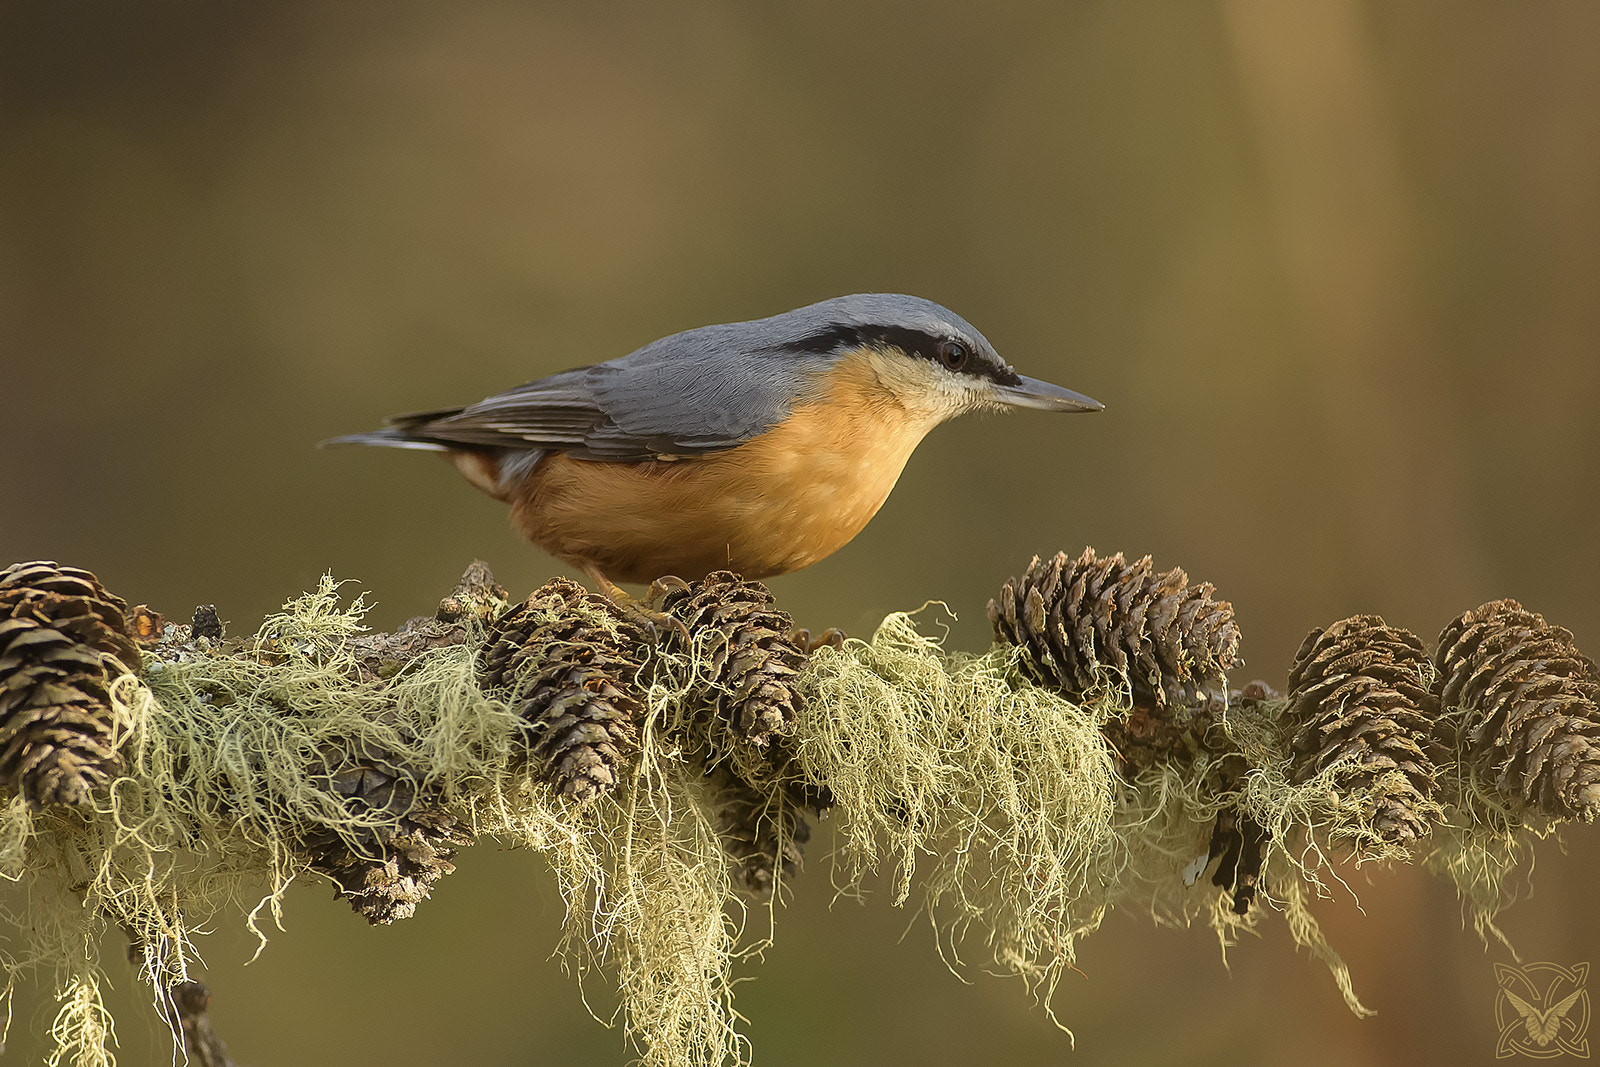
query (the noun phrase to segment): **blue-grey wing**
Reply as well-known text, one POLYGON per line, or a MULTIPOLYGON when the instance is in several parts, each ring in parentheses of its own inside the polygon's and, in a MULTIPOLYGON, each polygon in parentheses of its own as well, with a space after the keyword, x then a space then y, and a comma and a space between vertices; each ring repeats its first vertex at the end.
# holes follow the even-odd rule
POLYGON ((712 326, 662 339, 620 359, 539 379, 467 407, 398 417, 390 422, 396 431, 416 440, 490 448, 559 450, 578 458, 619 461, 695 455, 729 449, 781 423, 822 364, 779 350, 749 348, 746 337, 732 337, 727 326, 712 326))

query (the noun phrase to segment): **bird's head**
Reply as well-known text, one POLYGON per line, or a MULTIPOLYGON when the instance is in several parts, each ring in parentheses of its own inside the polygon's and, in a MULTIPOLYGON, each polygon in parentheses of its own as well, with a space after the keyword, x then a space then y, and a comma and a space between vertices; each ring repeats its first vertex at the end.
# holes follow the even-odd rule
POLYGON ((858 294, 825 301, 776 317, 789 336, 776 347, 798 355, 866 361, 878 383, 908 410, 919 413, 933 423, 971 411, 1022 408, 1051 411, 1100 411, 1104 405, 1077 392, 1018 374, 971 324, 942 306, 921 298, 897 294, 858 294))

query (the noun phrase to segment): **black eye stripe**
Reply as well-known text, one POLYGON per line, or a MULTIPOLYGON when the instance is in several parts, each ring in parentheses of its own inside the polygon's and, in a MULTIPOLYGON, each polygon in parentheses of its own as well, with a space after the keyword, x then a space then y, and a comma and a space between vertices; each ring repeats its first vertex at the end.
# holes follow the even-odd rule
MULTIPOLYGON (((953 339, 946 335, 934 335, 913 328, 888 325, 861 326, 845 324, 833 324, 825 329, 782 346, 783 350, 791 352, 824 354, 859 347, 895 348, 912 355, 946 367, 945 348, 953 339)), ((974 345, 960 340, 968 355, 958 373, 1014 386, 1020 379, 1008 365, 985 356, 974 345)))

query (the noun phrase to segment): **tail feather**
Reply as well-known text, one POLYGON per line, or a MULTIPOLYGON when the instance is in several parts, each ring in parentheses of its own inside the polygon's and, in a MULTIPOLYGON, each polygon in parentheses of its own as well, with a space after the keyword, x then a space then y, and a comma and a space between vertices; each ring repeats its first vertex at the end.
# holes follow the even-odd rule
POLYGON ((396 428, 386 428, 379 430, 340 436, 320 441, 317 447, 321 448, 345 445, 365 445, 440 452, 451 451, 450 447, 440 442, 415 438, 396 428))
POLYGON ((364 445, 441 452, 460 451, 464 446, 430 436, 426 431, 428 426, 435 421, 459 414, 464 409, 455 407, 397 415, 387 418, 384 429, 335 437, 320 442, 318 447, 346 445, 364 445))
POLYGON ((513 492, 528 476, 549 451, 541 448, 498 448, 446 442, 429 438, 415 432, 417 427, 397 425, 378 430, 340 436, 321 441, 317 447, 360 445, 387 447, 444 453, 470 482, 496 499, 509 501, 513 492))

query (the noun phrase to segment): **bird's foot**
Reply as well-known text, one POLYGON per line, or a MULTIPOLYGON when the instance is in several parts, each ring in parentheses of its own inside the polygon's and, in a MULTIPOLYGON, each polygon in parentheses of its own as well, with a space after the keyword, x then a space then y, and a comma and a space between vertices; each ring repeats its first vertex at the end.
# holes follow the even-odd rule
POLYGON ((686 590, 689 586, 680 579, 671 577, 659 579, 652 584, 646 598, 642 600, 631 595, 606 577, 598 568, 587 566, 583 569, 597 585, 600 593, 608 599, 629 619, 649 632, 656 644, 662 644, 664 639, 677 638, 683 648, 689 648, 691 636, 687 625, 678 617, 654 606, 660 596, 679 585, 686 590))
POLYGON ((672 592, 691 593, 693 589, 692 584, 674 575, 667 575, 656 579, 652 582, 647 591, 644 602, 653 605, 658 603, 667 595, 672 592))
POLYGON ((847 637, 843 630, 835 627, 829 627, 813 639, 810 629, 801 627, 791 631, 790 638, 810 655, 825 646, 841 649, 847 637))

